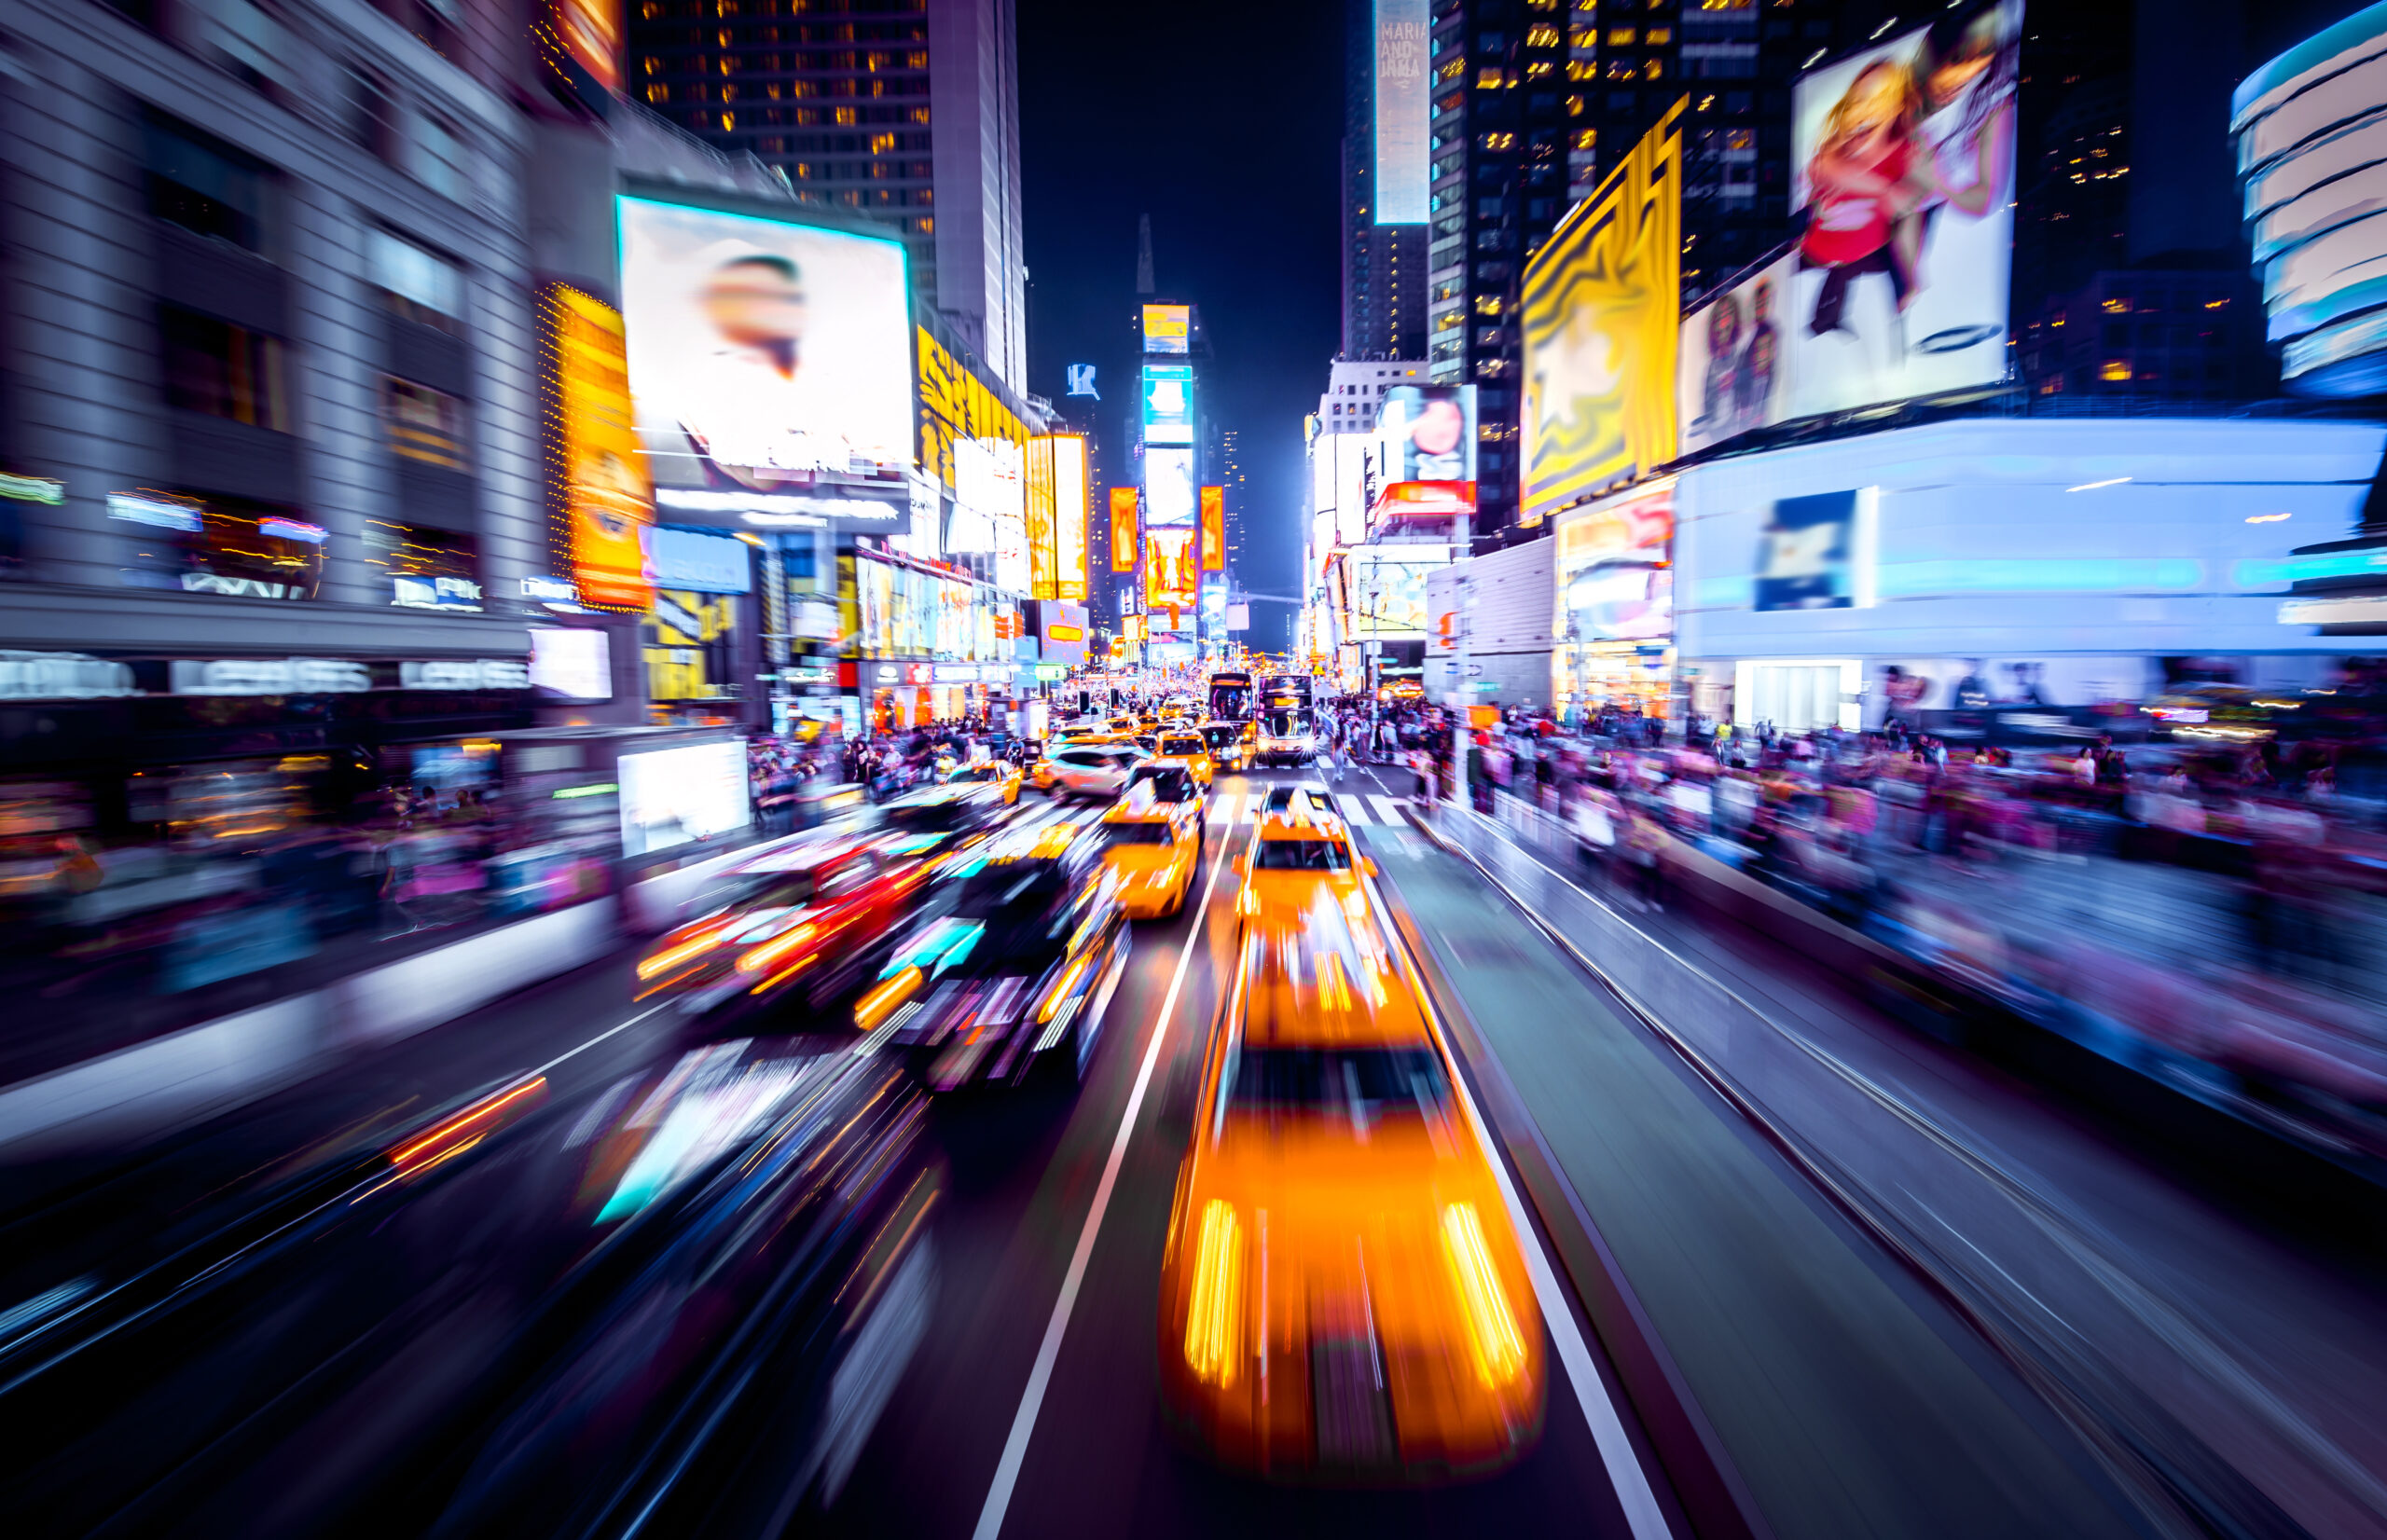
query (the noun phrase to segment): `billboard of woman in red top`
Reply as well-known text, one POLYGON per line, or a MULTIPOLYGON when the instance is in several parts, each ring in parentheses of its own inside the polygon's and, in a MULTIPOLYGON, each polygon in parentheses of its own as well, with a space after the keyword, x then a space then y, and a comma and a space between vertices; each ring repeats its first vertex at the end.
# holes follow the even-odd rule
POLYGON ((2014 93, 2022 0, 1961 0, 1929 24, 1803 77, 1798 86, 1792 118, 1796 194, 1806 214, 1787 327, 1796 352, 1788 417, 1808 416, 1995 383, 2005 373, 2014 160, 2014 93))

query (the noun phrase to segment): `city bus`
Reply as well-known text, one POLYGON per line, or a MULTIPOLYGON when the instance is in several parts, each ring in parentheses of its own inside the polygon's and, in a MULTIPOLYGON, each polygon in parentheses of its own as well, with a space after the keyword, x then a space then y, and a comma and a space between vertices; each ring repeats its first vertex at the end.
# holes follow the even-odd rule
POLYGON ((1247 672, 1218 671, 1210 676, 1208 685, 1208 716, 1210 720, 1224 722, 1248 722, 1253 714, 1252 676, 1247 672))

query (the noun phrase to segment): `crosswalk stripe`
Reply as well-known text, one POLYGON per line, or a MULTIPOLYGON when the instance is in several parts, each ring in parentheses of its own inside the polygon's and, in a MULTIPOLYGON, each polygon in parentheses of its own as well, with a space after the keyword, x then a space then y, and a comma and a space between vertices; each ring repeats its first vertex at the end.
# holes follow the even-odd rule
POLYGON ((1356 793, 1342 793, 1337 796, 1337 806, 1346 821, 1354 825, 1372 825, 1374 821, 1369 813, 1360 796, 1356 793))
POLYGON ((1393 798, 1379 794, 1369 794, 1368 801, 1373 804, 1379 815, 1388 824, 1399 826, 1402 821, 1400 811, 1400 805, 1393 798))

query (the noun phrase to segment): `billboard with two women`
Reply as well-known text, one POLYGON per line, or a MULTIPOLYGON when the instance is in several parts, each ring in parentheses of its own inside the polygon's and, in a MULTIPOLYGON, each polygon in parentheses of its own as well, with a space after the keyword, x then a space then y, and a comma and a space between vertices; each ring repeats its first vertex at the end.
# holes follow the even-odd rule
POLYGON ((2008 373, 2009 274, 2015 177, 2015 95, 2023 16, 2022 0, 1960 0, 1926 24, 1801 78, 1793 96, 1794 201, 1805 211, 1805 226, 1791 254, 1745 279, 1686 322, 1678 391, 1690 449, 1771 422, 1997 384, 2008 373))

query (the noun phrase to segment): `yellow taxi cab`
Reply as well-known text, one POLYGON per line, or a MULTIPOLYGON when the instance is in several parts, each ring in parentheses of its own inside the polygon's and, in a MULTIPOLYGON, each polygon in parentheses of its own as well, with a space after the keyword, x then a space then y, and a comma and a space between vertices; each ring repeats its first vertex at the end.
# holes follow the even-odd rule
POLYGON ((1355 849, 1346 826, 1327 799, 1298 787, 1273 789, 1249 847, 1235 862, 1244 880, 1236 909, 1245 926, 1276 915, 1305 914, 1317 895, 1323 892, 1338 903, 1362 901, 1361 874, 1373 873, 1373 863, 1355 849))
POLYGON ((1117 902, 1131 919, 1170 917, 1183 912, 1199 869, 1204 835, 1199 801, 1166 801, 1155 791, 1156 778, 1138 782, 1098 822, 1106 866, 1116 882, 1117 902))
MULTIPOLYGON (((1157 1327, 1163 1401, 1172 1425, 1212 1458, 1267 1478, 1400 1483, 1494 1471, 1520 1458, 1539 1436, 1545 1396, 1543 1333, 1516 1234, 1445 1047, 1367 895, 1304 868, 1300 897, 1288 887, 1247 915, 1228 998, 1206 1051, 1191 1147, 1180 1167, 1165 1248, 1157 1327)), ((1256 841, 1309 854, 1342 844, 1313 831, 1256 841)), ((1294 873, 1254 861, 1246 892, 1294 873)))
POLYGON ((1213 784, 1216 767, 1207 744, 1200 733, 1180 722, 1165 728, 1157 736, 1156 751, 1160 759, 1184 762, 1198 786, 1207 789, 1213 784))
POLYGON ((1256 747, 1256 730, 1252 723, 1213 720, 1201 722, 1198 730, 1217 771, 1239 772, 1250 769, 1256 747))
POLYGON ((1016 805, 1025 777, 1018 766, 1007 761, 991 758, 956 767, 942 777, 946 784, 987 784, 998 787, 1000 801, 1005 805, 1016 805))

